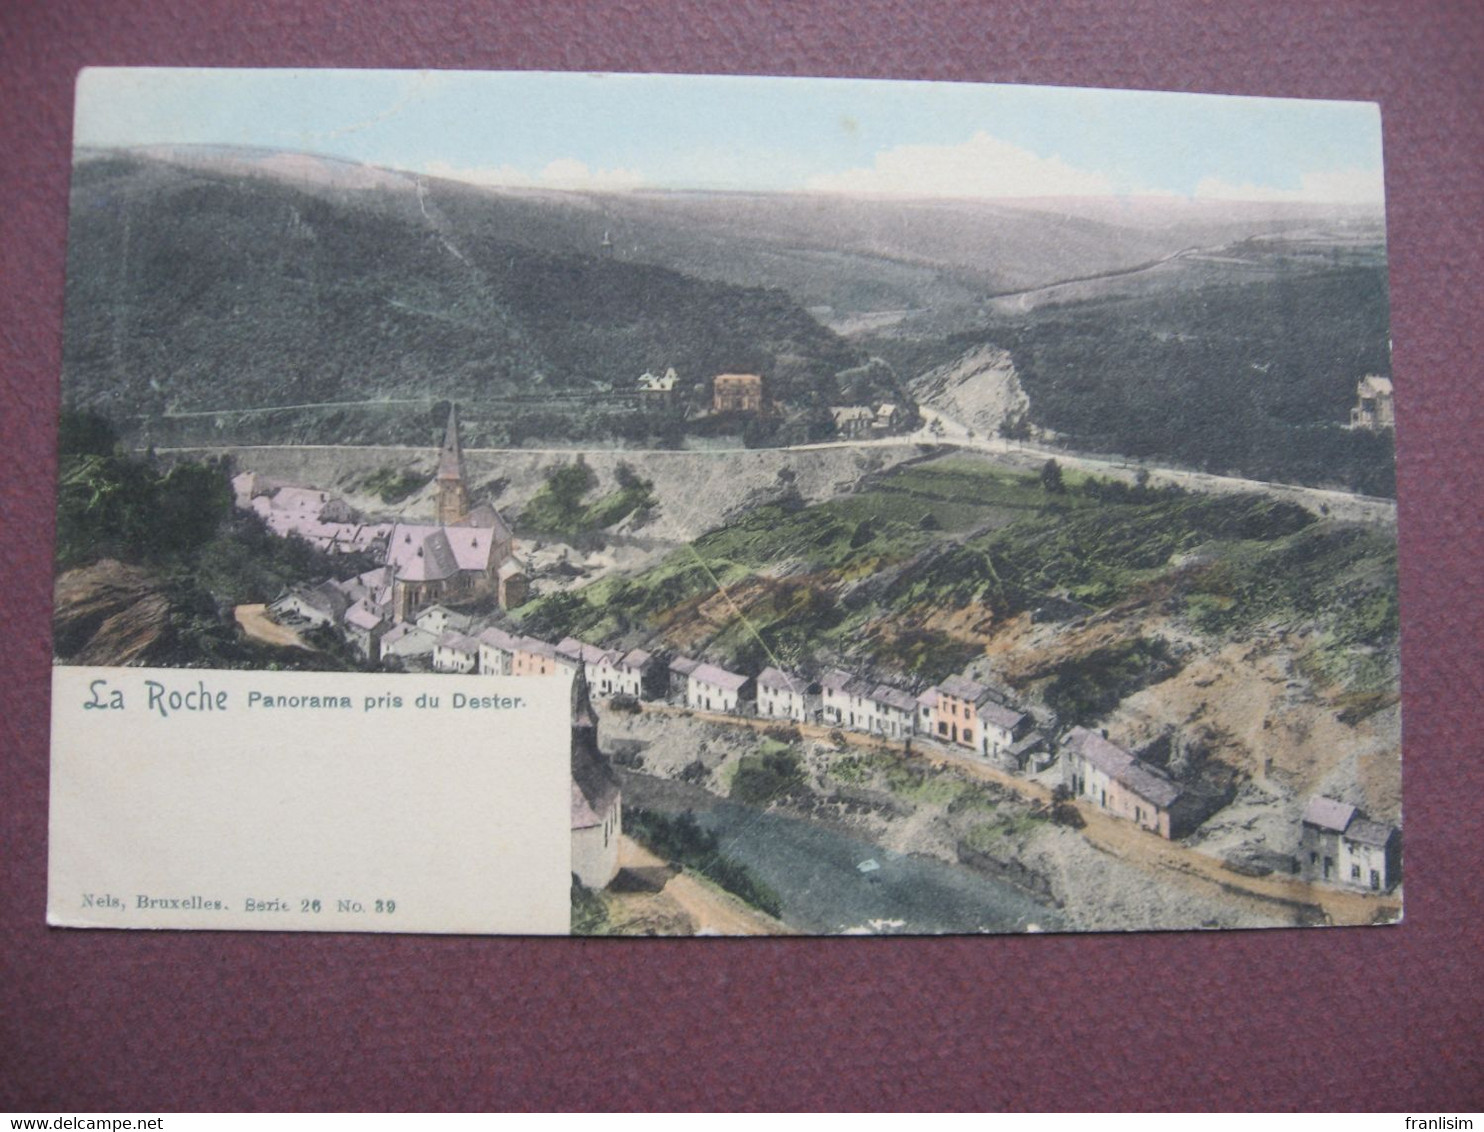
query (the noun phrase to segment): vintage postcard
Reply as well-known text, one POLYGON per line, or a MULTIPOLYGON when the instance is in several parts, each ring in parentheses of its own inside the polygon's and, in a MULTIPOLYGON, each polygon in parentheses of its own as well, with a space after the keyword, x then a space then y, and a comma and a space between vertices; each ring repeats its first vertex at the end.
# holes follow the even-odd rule
POLYGON ((1379 109, 1365 104, 962 84, 640 75, 93 69, 79 77, 69 239, 55 590, 50 923, 66 926, 662 935, 997 933, 1381 924, 1401 919, 1401 767, 1393 406, 1379 109))

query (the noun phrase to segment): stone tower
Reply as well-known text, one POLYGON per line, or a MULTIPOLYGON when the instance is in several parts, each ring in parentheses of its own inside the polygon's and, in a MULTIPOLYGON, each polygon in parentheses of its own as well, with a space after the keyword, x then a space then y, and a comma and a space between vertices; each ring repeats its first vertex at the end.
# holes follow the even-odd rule
POLYGON ((437 475, 437 524, 442 525, 454 525, 460 522, 468 515, 470 508, 468 488, 466 484, 463 454, 458 431, 456 406, 451 405, 445 438, 440 453, 437 475))

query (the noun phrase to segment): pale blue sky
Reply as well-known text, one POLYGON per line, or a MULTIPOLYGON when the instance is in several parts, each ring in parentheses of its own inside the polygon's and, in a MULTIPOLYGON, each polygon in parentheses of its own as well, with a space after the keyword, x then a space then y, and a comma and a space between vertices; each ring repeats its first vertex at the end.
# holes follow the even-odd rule
POLYGON ((1380 113, 1373 104, 946 83, 543 73, 89 69, 79 80, 75 139, 80 145, 229 144, 313 152, 408 170, 494 183, 581 187, 855 191, 904 195, 982 196, 1155 194, 1381 203, 1380 113))

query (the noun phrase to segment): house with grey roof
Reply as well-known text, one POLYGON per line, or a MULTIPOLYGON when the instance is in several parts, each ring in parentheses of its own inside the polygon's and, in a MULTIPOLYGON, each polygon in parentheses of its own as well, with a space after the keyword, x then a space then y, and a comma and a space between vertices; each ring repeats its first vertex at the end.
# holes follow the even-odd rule
POLYGON ((1401 879, 1400 830, 1370 819, 1356 807, 1333 799, 1317 796, 1307 802, 1301 821, 1300 874, 1308 880, 1385 892, 1394 887, 1401 879))
POLYGON ((933 708, 932 733, 939 741, 968 748, 975 751, 979 750, 977 709, 991 698, 990 689, 985 685, 961 675, 955 675, 937 685, 937 697, 933 708))
POLYGON ((751 679, 746 675, 729 671, 715 665, 702 663, 690 673, 687 682, 686 706, 696 710, 737 713, 748 698, 751 679))
POLYGON ((669 693, 671 697, 682 702, 686 701, 690 676, 702 662, 685 655, 677 654, 668 663, 669 677, 669 693))
POLYGON ((479 646, 479 669, 480 674, 512 675, 515 655, 519 648, 519 639, 514 635, 498 627, 487 627, 478 634, 479 646))
POLYGON ((435 644, 432 663, 435 671, 465 674, 474 672, 478 669, 480 643, 478 639, 456 630, 449 630, 440 635, 435 644))
POLYGON ((614 694, 630 696, 636 699, 648 698, 646 686, 655 667, 654 656, 646 650, 635 648, 624 654, 617 661, 615 667, 615 683, 614 694))
POLYGON ((339 625, 351 602, 334 581, 327 581, 314 585, 294 586, 269 605, 269 610, 277 620, 292 623, 296 621, 307 622, 310 626, 339 625))
POLYGON ((863 731, 868 729, 868 714, 866 703, 872 689, 870 684, 845 671, 836 669, 827 673, 820 681, 823 720, 828 724, 863 731))
POLYGON ((360 599, 347 609, 342 624, 347 641, 356 652, 373 663, 378 662, 381 656, 381 640, 391 626, 390 614, 385 606, 376 604, 370 597, 360 599))
POLYGON ((1032 721, 1028 714, 986 698, 976 709, 980 732, 980 754, 987 758, 996 758, 1004 754, 1008 755, 1011 748, 1030 731, 1032 721))
POLYGON ((864 698, 866 731, 889 739, 902 740, 914 734, 917 709, 917 698, 911 694, 886 684, 877 684, 864 698))
POLYGON ((769 665, 756 678, 757 708, 759 716, 778 719, 786 719, 802 722, 808 718, 807 680, 769 665))
POLYGON ((1063 766, 1063 781, 1075 797, 1169 839, 1179 825, 1178 817, 1172 825, 1172 810, 1182 797, 1182 791, 1168 776, 1137 759, 1129 752, 1098 733, 1082 727, 1074 727, 1062 741, 1060 749, 1063 766))

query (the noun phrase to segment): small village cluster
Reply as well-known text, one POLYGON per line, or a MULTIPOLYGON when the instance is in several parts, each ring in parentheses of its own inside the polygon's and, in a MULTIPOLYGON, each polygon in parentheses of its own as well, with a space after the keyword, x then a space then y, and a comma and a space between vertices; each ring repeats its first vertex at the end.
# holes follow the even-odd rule
MULTIPOLYGON (((588 696, 669 703, 699 712, 812 724, 871 735, 910 748, 917 738, 977 756, 1009 772, 1042 773, 1060 759, 1060 782, 1075 798, 1169 840, 1185 837, 1210 815, 1209 800, 1186 790, 1161 769, 1090 729, 1072 726, 1053 744, 1054 720, 1039 722, 1001 691, 962 674, 916 693, 834 669, 816 681, 771 665, 752 675, 682 654, 663 658, 641 648, 606 648, 568 636, 555 643, 503 629, 494 614, 480 618, 445 605, 489 594, 506 610, 527 600, 528 583, 507 524, 490 504, 470 505, 455 412, 451 412, 437 475, 437 522, 361 524, 343 502, 313 488, 260 485, 248 475, 235 480, 239 505, 259 513, 275 534, 304 536, 327 550, 367 550, 380 556, 383 564, 353 579, 293 587, 268 607, 285 624, 334 627, 366 660, 440 672, 524 677, 570 674, 575 682, 574 717, 588 721, 573 743, 586 764, 596 764, 596 720, 588 696)), ((1387 891, 1400 879, 1400 833, 1331 798, 1315 797, 1303 815, 1300 855, 1292 866, 1308 880, 1387 891)), ((615 872, 620 800, 612 776, 590 766, 574 779, 573 831, 582 844, 580 877, 589 887, 605 885, 615 872)), ((734 393, 743 399, 760 393, 760 386, 746 381, 734 393)))

